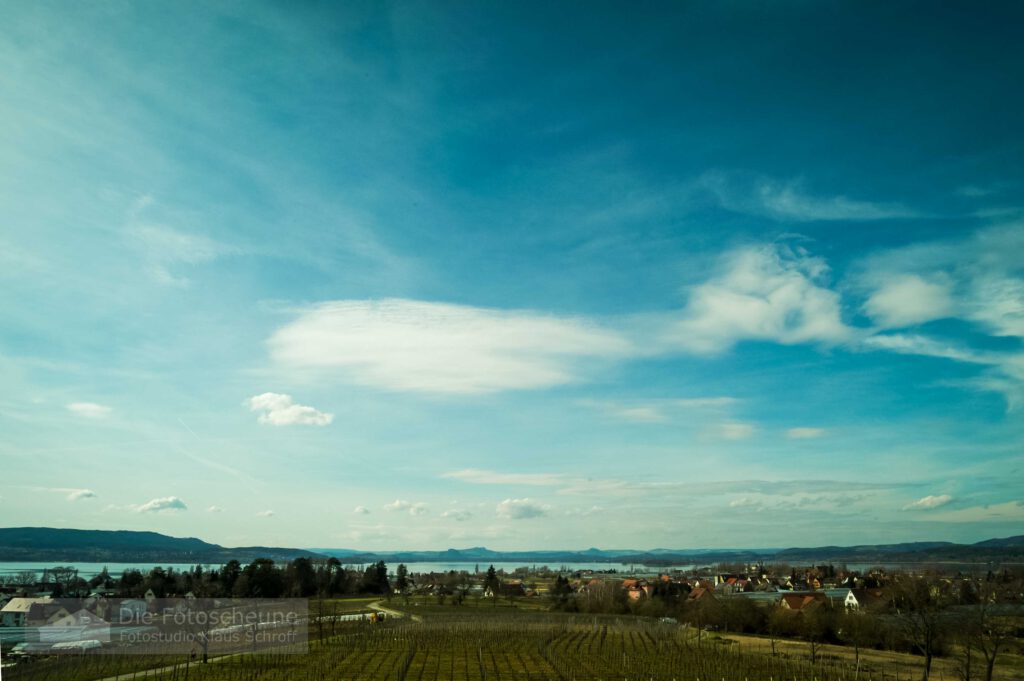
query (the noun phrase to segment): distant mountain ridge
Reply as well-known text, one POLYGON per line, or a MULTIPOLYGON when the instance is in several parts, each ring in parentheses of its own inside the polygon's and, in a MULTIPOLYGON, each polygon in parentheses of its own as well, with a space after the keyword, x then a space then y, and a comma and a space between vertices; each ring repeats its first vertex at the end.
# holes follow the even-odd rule
POLYGON ((481 547, 435 551, 366 551, 320 548, 314 550, 320 553, 353 562, 370 562, 381 560, 388 562, 523 562, 552 565, 581 562, 642 564, 651 566, 675 564, 734 562, 850 562, 859 563, 926 562, 1006 560, 1012 558, 1024 558, 1024 535, 990 540, 967 545, 950 542, 916 542, 873 545, 809 547, 805 548, 705 549, 665 549, 639 550, 631 549, 605 550, 594 548, 578 551, 495 551, 481 547))
POLYGON ((248 562, 262 557, 277 560, 290 560, 300 556, 326 557, 304 549, 253 546, 230 548, 206 542, 197 538, 176 538, 154 532, 118 530, 114 531, 32 527, 0 528, 0 561, 117 562, 223 563, 233 559, 248 562))
POLYGON ((515 562, 555 566, 565 563, 621 563, 651 565, 771 562, 807 563, 842 562, 862 563, 925 562, 972 562, 1024 559, 1024 535, 984 540, 973 544, 928 541, 891 544, 797 548, 723 549, 607 549, 520 551, 497 551, 482 547, 433 551, 363 551, 355 549, 304 549, 254 546, 229 548, 194 538, 176 538, 154 532, 21 527, 0 529, 0 562, 50 561, 57 562, 123 562, 221 564, 233 559, 248 563, 259 557, 281 561, 303 556, 322 559, 333 556, 344 562, 365 563, 380 561, 413 563, 424 562, 453 563, 515 562))

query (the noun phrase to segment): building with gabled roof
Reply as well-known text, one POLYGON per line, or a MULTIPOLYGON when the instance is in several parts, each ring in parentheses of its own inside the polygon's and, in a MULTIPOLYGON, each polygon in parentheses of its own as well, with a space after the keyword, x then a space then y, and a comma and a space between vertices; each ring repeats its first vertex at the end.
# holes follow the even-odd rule
POLYGON ((49 597, 32 598, 26 597, 16 597, 10 599, 0 610, 0 625, 5 626, 25 626, 31 610, 34 605, 51 605, 55 602, 49 597))
POLYGON ((809 593, 790 593, 782 595, 780 601, 780 606, 796 612, 800 612, 827 605, 828 601, 827 595, 823 592, 811 592, 809 593))

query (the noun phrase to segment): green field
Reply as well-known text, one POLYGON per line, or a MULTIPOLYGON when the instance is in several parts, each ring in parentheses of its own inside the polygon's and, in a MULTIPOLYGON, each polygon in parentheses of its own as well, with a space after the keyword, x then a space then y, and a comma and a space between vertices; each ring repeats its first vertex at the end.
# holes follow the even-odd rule
MULTIPOLYGON (((506 609, 490 614, 486 608, 450 608, 444 613, 434 611, 421 622, 395 619, 382 624, 348 623, 334 627, 334 634, 317 641, 318 630, 312 626, 309 654, 262 653, 220 657, 205 665, 155 658, 96 656, 44 659, 6 670, 3 677, 11 681, 91 681, 147 667, 161 671, 124 675, 123 680, 136 679, 234 681, 339 680, 478 681, 614 680, 707 680, 784 679, 794 681, 854 680, 853 668, 836 661, 813 665, 803 660, 745 653, 737 645, 725 645, 709 636, 699 646, 690 632, 677 626, 632 618, 551 614, 506 609)), ((894 670, 862 670, 860 679, 895 679, 894 670)), ((901 678, 910 678, 909 670, 902 669, 901 678)))

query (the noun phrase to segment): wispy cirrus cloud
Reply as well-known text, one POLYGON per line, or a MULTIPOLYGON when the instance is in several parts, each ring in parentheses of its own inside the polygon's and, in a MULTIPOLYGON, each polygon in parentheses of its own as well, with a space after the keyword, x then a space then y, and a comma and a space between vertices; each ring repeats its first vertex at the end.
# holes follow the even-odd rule
POLYGON ((303 425, 326 426, 333 422, 334 414, 322 412, 312 407, 293 403, 291 395, 268 392, 250 398, 244 403, 253 411, 264 412, 258 417, 258 422, 276 426, 303 425))
POLYGON ((520 485, 553 486, 564 484, 566 480, 564 475, 556 473, 508 473, 477 469, 463 469, 444 473, 440 477, 455 479, 470 483, 479 484, 520 485))
POLYGON ((862 346, 870 349, 883 350, 896 353, 936 357, 977 364, 993 364, 998 363, 994 356, 982 354, 954 342, 930 337, 918 334, 888 333, 871 336, 862 340, 862 346))
MULTIPOLYGON (((178 287, 186 287, 191 283, 187 277, 175 272, 179 267, 196 265, 209 262, 223 255, 236 252, 235 248, 228 246, 202 234, 184 232, 164 225, 143 223, 126 230, 129 240, 139 251, 146 262, 153 279, 161 284, 178 287)), ((137 214, 153 203, 151 197, 143 197, 142 201, 137 201, 132 213, 137 214)))
POLYGON ((928 514, 927 519, 932 521, 941 522, 966 523, 997 522, 1002 523, 1017 523, 1024 522, 1024 501, 1016 500, 956 509, 945 509, 928 514))
POLYGON ((735 421, 728 421, 720 423, 705 430, 703 435, 713 438, 733 441, 749 439, 755 435, 757 431, 756 425, 752 423, 735 421))
POLYGON ((946 383, 980 390, 1001 393, 1006 401, 1008 411, 1014 411, 1024 403, 1024 352, 976 350, 954 341, 915 334, 887 333, 868 337, 862 341, 861 346, 871 350, 883 350, 896 353, 940 358, 987 367, 986 373, 974 378, 946 383))
POLYGON ((921 212, 898 203, 880 202, 851 198, 843 194, 822 195, 809 192, 800 180, 781 181, 765 177, 751 177, 736 173, 715 171, 706 173, 695 182, 695 189, 710 194, 722 208, 734 212, 768 218, 779 221, 811 222, 818 221, 867 221, 901 219, 921 217, 921 212))
POLYGON ((685 495, 690 496, 742 495, 789 496, 800 494, 829 494, 903 489, 917 487, 918 483, 901 481, 873 482, 853 480, 806 479, 760 480, 756 479, 736 480, 713 480, 694 482, 632 480, 621 478, 595 478, 563 473, 544 473, 504 472, 476 469, 464 469, 444 473, 440 477, 458 480, 468 484, 487 485, 513 485, 547 487, 557 487, 556 493, 560 495, 590 495, 610 497, 629 496, 685 495))
POLYGON ((50 487, 31 487, 32 490, 46 492, 57 493, 66 495, 66 499, 73 502, 83 500, 97 498, 97 493, 90 489, 82 488, 50 487))
POLYGON ((542 314, 530 311, 491 309, 443 303, 394 299, 377 301, 347 300, 324 303, 301 310, 297 319, 277 330, 268 342, 274 364, 290 371, 333 372, 347 380, 388 390, 448 394, 469 394, 551 387, 581 380, 580 362, 624 358, 633 353, 632 345, 622 334, 585 319, 542 314))
POLYGON ((717 397, 643 400, 637 401, 600 400, 580 400, 578 404, 597 410, 614 419, 643 423, 659 423, 669 421, 687 410, 700 410, 721 409, 740 402, 737 398, 721 396, 717 397))

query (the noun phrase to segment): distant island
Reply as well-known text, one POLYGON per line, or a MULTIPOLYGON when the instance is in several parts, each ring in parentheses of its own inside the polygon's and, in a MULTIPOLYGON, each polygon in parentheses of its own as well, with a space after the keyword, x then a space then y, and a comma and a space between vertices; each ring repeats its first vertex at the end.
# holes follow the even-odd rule
POLYGON ((692 563, 753 562, 856 562, 971 562, 1024 560, 1024 535, 960 544, 949 542, 922 542, 870 545, 748 549, 607 549, 524 551, 495 551, 482 547, 433 551, 368 551, 324 548, 306 549, 257 546, 225 547, 195 538, 177 538, 153 532, 21 527, 0 529, 0 562, 50 561, 55 562, 156 562, 216 564, 234 560, 248 562, 259 558, 286 561, 301 557, 324 559, 331 557, 350 563, 394 562, 414 563, 421 562, 468 563, 517 562, 556 565, 566 563, 630 563, 654 566, 692 563))

